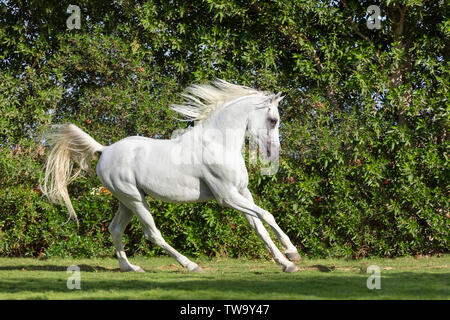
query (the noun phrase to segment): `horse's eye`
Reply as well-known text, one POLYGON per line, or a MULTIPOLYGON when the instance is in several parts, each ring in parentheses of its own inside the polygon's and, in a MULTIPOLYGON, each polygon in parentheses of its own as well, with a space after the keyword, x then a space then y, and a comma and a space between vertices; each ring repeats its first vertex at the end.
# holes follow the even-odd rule
POLYGON ((276 125, 278 121, 277 119, 272 118, 268 120, 270 121, 269 122, 272 128, 274 128, 276 125))

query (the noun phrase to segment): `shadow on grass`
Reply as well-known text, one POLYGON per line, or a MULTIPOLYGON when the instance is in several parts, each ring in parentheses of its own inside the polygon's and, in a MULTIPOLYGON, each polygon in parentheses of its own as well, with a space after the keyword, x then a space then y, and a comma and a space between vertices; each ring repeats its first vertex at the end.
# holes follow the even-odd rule
MULTIPOLYGON (((0 271, 16 271, 20 270, 31 271, 61 271, 65 272, 69 266, 53 265, 16 265, 12 266, 0 266, 0 271)), ((86 272, 103 272, 120 271, 120 268, 107 268, 99 266, 94 266, 83 264, 77 264, 81 271, 86 272)))
MULTIPOLYGON (((389 273, 382 275, 381 290, 369 290, 366 286, 367 277, 356 273, 347 275, 331 273, 324 274, 304 273, 300 272, 294 276, 281 273, 277 274, 248 275, 233 275, 237 278, 232 280, 233 274, 227 279, 217 279, 215 274, 208 274, 193 278, 188 274, 179 274, 177 280, 164 274, 142 274, 142 279, 102 279, 82 278, 81 283, 82 288, 80 292, 96 299, 120 299, 115 295, 102 297, 105 291, 112 291, 126 298, 127 292, 135 296, 148 296, 154 289, 156 299, 207 299, 211 298, 218 299, 238 298, 243 299, 275 299, 279 296, 283 299, 297 299, 307 297, 315 299, 355 299, 359 298, 406 299, 449 299, 449 273, 430 273, 422 274, 406 272, 389 273), (162 280, 163 275, 168 280, 162 280)), ((42 293, 49 291, 62 294, 71 292, 67 289, 65 279, 9 277, 0 282, 0 293, 7 294, 22 292, 42 293)))
MULTIPOLYGON (((14 265, 12 266, 0 266, 0 271, 17 271, 21 270, 28 271, 53 271, 62 272, 66 271, 69 266, 53 265, 14 265)), ((83 264, 77 264, 81 271, 86 272, 120 272, 120 268, 107 268, 100 266, 95 265, 95 266, 83 264)), ((303 267, 303 269, 308 270, 317 270, 321 272, 331 272, 335 270, 335 266, 314 265, 309 267, 303 267)), ((254 274, 264 274, 261 272, 254 272, 254 274)), ((179 269, 184 270, 183 268, 177 265, 179 269)), ((168 271, 172 267, 166 267, 168 271)))

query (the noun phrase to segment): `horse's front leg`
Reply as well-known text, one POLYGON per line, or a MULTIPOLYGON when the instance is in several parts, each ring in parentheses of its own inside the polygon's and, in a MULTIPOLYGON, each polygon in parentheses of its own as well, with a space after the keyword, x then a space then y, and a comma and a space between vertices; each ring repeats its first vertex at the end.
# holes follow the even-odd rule
POLYGON ((251 225, 267 246, 269 251, 276 262, 282 265, 282 270, 289 273, 298 271, 298 269, 293 262, 289 261, 280 251, 273 242, 270 237, 261 220, 267 223, 272 227, 279 238, 283 239, 283 242, 287 244, 291 242, 289 239, 281 230, 276 223, 272 215, 268 212, 257 206, 249 199, 245 197, 233 187, 228 187, 226 188, 221 188, 221 196, 217 198, 219 202, 227 206, 235 209, 244 213, 251 225))
MULTIPOLYGON (((278 238, 282 245, 286 248, 284 252, 287 258, 291 261, 301 261, 301 257, 296 247, 292 243, 287 235, 283 232, 273 218, 273 221, 277 229, 273 228, 278 238)), ((270 241, 271 241, 267 231, 262 223, 260 219, 248 214, 244 214, 252 227, 266 244, 270 251, 270 248, 265 239, 268 237, 270 241)), ((249 190, 246 187, 241 193, 243 196, 254 204, 253 198, 249 190)))

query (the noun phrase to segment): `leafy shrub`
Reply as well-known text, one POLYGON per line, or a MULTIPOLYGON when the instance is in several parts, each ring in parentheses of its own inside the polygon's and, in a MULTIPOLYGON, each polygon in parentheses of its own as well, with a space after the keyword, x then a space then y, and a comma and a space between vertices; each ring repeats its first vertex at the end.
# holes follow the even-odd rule
MULTIPOLYGON (((114 252, 107 228, 117 208, 117 202, 106 192, 92 192, 101 185, 96 177, 88 176, 75 182, 69 190, 81 222, 79 230, 74 224, 65 224, 65 209, 48 203, 37 188, 46 152, 42 131, 53 123, 74 122, 106 146, 131 134, 166 139, 179 126, 167 106, 177 100, 182 89, 193 82, 204 82, 216 77, 265 90, 282 91, 286 96, 280 108, 282 152, 278 174, 263 177, 256 166, 250 166, 250 188, 257 204, 271 212, 303 254, 318 257, 343 257, 390 256, 448 252, 449 210, 448 105, 450 70, 449 61, 448 2, 380 1, 381 13, 389 16, 378 31, 366 28, 366 1, 266 1, 98 1, 80 2, 82 19, 81 30, 67 30, 65 23, 67 17, 65 3, 58 1, 37 2, 11 1, 0 4, 0 70, 0 256, 112 256, 114 252)), ((150 208, 163 235, 170 244, 185 254, 269 257, 267 251, 241 214, 213 203, 178 205, 152 201, 150 208)), ((124 234, 128 254, 159 255, 163 251, 145 240, 140 226, 134 218, 124 234)))

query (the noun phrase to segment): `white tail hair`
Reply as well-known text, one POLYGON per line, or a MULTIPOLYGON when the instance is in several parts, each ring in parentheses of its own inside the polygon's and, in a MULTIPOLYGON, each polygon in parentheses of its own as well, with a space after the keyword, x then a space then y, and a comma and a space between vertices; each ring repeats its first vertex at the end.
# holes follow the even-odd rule
POLYGON ((51 150, 47 158, 45 165, 45 174, 40 187, 43 194, 47 196, 50 202, 56 203, 65 204, 69 213, 69 220, 74 219, 78 224, 78 220, 69 197, 67 186, 77 178, 81 171, 90 171, 90 162, 96 157, 97 153, 101 153, 104 147, 83 131, 74 124, 54 125, 46 136, 46 142, 51 145, 51 150), (75 162, 78 166, 72 174, 75 162))

